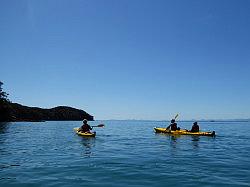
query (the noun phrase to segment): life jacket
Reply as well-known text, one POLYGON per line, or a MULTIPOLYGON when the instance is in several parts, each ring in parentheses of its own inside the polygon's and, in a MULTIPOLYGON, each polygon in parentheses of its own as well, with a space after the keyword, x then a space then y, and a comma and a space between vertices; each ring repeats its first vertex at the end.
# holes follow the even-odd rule
POLYGON ((170 126, 172 131, 174 131, 178 130, 177 127, 177 123, 172 123, 171 126, 170 126))
POLYGON ((191 131, 192 132, 199 132, 199 125, 193 125, 191 131))
POLYGON ((85 125, 82 125, 81 130, 83 132, 88 132, 93 129, 87 124, 83 124, 85 125))

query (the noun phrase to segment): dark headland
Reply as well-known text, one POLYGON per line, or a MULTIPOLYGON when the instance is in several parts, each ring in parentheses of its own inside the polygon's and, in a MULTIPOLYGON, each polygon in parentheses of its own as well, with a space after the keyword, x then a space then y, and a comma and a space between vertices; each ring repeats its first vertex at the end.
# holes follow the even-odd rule
POLYGON ((66 106, 60 106, 48 109, 46 109, 35 107, 31 107, 20 105, 22 104, 7 102, 9 103, 1 103, 0 106, 0 121, 77 121, 85 119, 92 121, 94 120, 94 117, 83 110, 78 109, 66 106))
POLYGON ((78 109, 66 106, 60 106, 48 109, 46 109, 35 107, 30 107, 26 106, 16 103, 12 103, 8 98, 8 93, 4 92, 2 88, 3 83, 0 80, 0 122, 21 121, 77 121, 85 119, 92 121, 94 120, 94 117, 83 110, 78 109))

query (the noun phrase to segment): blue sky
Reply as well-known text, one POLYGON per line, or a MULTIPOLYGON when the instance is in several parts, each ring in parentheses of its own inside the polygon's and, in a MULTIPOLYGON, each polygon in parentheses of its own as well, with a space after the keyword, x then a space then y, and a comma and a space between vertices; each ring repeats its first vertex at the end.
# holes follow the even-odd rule
POLYGON ((208 0, 181 0, 73 0, 0 0, 0 80, 5 83, 4 88, 10 95, 10 100, 29 106, 50 107, 65 105, 80 108, 94 115, 96 119, 147 119, 168 120, 178 112, 181 119, 217 119, 250 118, 250 110, 250 1, 246 0, 208 0))

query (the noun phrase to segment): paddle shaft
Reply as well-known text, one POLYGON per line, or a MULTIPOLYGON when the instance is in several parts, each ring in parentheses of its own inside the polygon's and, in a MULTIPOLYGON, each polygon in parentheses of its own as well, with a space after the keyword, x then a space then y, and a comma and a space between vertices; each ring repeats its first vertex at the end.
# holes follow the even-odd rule
POLYGON ((96 126, 90 126, 93 127, 104 127, 104 124, 100 124, 96 126))
POLYGON ((178 114, 177 114, 174 119, 176 120, 178 116, 178 114))

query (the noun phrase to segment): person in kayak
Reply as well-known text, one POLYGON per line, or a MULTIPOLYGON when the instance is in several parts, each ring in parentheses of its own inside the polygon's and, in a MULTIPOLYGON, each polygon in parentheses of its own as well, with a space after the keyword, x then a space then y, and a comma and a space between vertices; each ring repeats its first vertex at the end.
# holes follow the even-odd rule
POLYGON ((85 119, 83 120, 83 124, 80 128, 79 131, 82 132, 90 132, 91 129, 92 131, 92 127, 86 122, 89 122, 85 119))
POLYGON ((177 123, 176 123, 174 118, 173 120, 172 118, 171 123, 166 129, 166 130, 170 130, 169 129, 173 131, 180 130, 180 129, 181 128, 177 127, 177 123))
POLYGON ((199 127, 198 122, 194 122, 192 128, 190 132, 199 132, 199 127))

